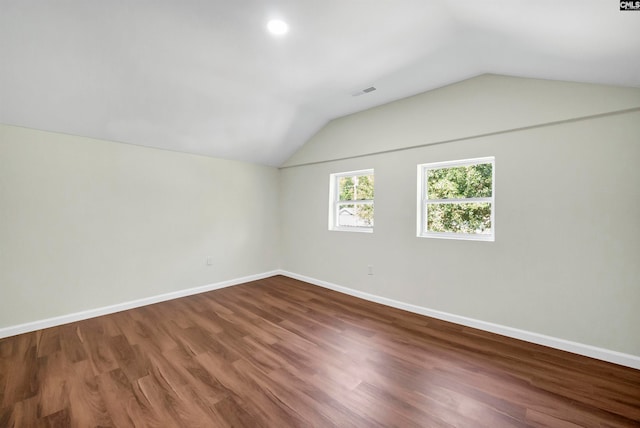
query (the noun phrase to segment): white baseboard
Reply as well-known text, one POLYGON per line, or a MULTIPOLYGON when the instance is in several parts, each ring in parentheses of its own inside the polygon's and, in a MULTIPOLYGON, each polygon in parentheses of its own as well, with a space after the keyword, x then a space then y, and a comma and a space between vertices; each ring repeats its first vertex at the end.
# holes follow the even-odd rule
POLYGON ((3 338, 69 323, 118 312, 165 301, 219 289, 265 278, 280 274, 279 270, 262 273, 229 280, 188 289, 176 291, 108 306, 41 320, 3 328, 0 328, 0 339, 3 338))
POLYGON ((281 275, 388 306, 478 329, 590 357, 640 370, 640 356, 632 355, 527 331, 457 315, 410 304, 352 289, 310 277, 282 270, 276 270, 192 288, 186 289, 89 310, 8 327, 0 328, 0 339, 16 335, 122 311, 187 296, 215 290, 277 275, 281 275))
POLYGON ((442 320, 470 327, 537 344, 613 363, 640 370, 640 356, 632 355, 584 344, 523 330, 435 310, 394 300, 341 286, 317 279, 286 271, 281 270, 276 273, 295 279, 377 303, 442 320))

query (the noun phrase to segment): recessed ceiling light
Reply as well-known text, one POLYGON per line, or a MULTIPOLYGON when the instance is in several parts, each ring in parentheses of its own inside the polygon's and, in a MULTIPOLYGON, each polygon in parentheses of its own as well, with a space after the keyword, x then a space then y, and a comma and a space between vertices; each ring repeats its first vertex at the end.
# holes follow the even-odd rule
POLYGON ((289 29, 289 27, 287 23, 281 20, 273 19, 275 20, 270 20, 267 25, 267 28, 269 32, 275 35, 282 35, 287 33, 289 29))

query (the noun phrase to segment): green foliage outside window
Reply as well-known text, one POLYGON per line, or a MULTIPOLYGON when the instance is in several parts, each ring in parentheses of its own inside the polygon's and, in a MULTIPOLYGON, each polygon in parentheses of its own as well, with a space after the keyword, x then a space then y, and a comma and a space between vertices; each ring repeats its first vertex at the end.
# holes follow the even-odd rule
POLYGON ((427 203, 427 232, 446 232, 470 234, 487 233, 491 231, 491 204, 486 202, 468 202, 446 203, 446 199, 483 198, 492 196, 492 163, 427 170, 427 200, 442 200, 442 202, 427 203))

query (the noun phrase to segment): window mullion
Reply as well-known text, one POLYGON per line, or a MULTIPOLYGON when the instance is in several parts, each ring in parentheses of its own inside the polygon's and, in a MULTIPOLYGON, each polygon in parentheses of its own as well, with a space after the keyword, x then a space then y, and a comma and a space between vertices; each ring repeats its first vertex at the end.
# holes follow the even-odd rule
POLYGON ((471 203, 491 203, 494 199, 490 197, 483 197, 481 198, 461 198, 439 199, 425 199, 424 202, 428 204, 448 204, 471 203))
POLYGON ((336 203, 340 205, 351 204, 370 204, 374 202, 373 200, 341 200, 336 203))

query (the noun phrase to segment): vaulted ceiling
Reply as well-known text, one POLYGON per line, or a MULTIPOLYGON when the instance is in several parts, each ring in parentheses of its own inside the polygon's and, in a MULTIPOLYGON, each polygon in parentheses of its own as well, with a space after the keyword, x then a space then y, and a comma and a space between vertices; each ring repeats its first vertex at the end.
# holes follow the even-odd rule
POLYGON ((329 120, 484 73, 640 87, 640 11, 620 11, 617 0, 307 0, 109 0, 0 0, 0 123, 277 166, 281 164, 329 120), (286 19, 291 31, 276 37, 265 30, 268 19, 286 19), (372 85, 378 90, 354 96, 372 85))

